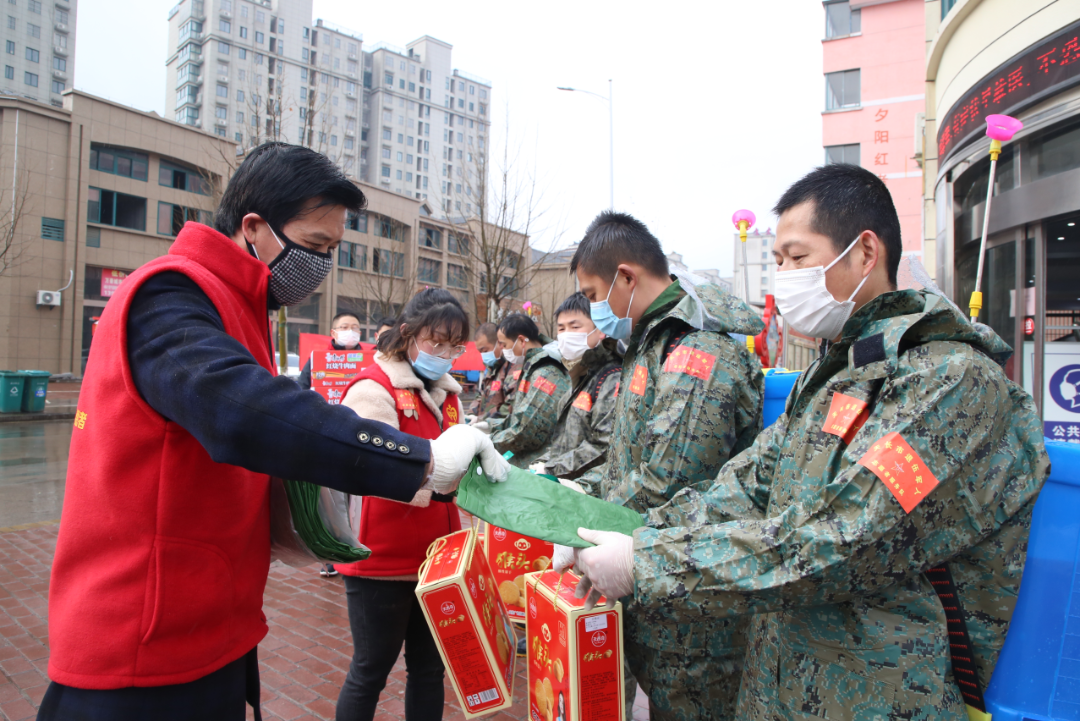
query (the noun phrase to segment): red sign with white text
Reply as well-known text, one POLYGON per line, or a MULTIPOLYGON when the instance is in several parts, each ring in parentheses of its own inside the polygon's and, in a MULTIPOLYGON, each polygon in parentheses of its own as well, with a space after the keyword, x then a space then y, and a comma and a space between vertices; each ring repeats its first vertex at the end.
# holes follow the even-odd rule
POLYGON ((100 296, 107 298, 112 297, 122 282, 129 275, 125 271, 107 268, 101 268, 101 281, 100 296))

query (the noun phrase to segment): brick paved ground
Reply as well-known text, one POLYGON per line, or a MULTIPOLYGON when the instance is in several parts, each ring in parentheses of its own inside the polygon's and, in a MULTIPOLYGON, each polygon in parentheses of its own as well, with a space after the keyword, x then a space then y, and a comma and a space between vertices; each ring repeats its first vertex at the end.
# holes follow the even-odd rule
MULTIPOLYGON (((275 565, 271 570, 265 597, 265 609, 271 631, 259 648, 262 682, 263 718, 302 721, 333 719, 335 702, 352 654, 342 580, 319 578, 316 568, 296 569, 275 565)), ((57 525, 50 523, 0 531, 0 721, 19 721, 34 717, 47 685, 48 644, 46 618, 49 567, 55 547, 57 525)), ((404 662, 400 657, 383 694, 376 721, 394 721, 404 718, 404 662)), ((507 712, 487 717, 494 720, 526 718, 524 658, 519 660, 514 707, 507 712)), ((444 720, 455 721, 464 718, 452 689, 447 684, 444 720)), ((644 721, 648 716, 640 691, 635 706, 634 721, 644 721)))

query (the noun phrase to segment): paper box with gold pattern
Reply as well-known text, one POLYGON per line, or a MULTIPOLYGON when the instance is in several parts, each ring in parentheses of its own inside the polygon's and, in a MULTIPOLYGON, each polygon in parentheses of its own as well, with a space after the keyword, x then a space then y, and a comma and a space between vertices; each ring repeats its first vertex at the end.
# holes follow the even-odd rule
POLYGON ((584 601, 573 597, 579 578, 572 573, 560 575, 550 570, 526 576, 526 617, 529 718, 535 721, 623 721, 625 717, 623 677, 622 608, 618 602, 612 610, 599 603, 592 611, 584 611, 584 601))
POLYGON ((510 707, 512 702, 516 640, 512 624, 499 597, 497 585, 473 529, 465 529, 440 538, 433 544, 420 571, 416 592, 426 619, 435 639, 448 676, 467 718, 472 718, 510 707))
POLYGON ((550 567, 554 549, 553 543, 522 535, 487 523, 484 543, 486 556, 496 580, 500 597, 511 619, 519 623, 525 623, 525 574, 545 570, 550 567))

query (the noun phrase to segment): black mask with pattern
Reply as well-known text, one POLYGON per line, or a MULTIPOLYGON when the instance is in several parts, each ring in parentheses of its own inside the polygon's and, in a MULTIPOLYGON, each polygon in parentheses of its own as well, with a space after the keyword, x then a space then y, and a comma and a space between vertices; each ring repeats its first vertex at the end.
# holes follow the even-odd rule
POLYGON ((334 267, 332 252, 320 253, 295 243, 282 233, 280 237, 268 224, 267 226, 283 250, 268 266, 271 272, 269 283, 269 292, 274 300, 281 306, 294 306, 311 296, 334 267))

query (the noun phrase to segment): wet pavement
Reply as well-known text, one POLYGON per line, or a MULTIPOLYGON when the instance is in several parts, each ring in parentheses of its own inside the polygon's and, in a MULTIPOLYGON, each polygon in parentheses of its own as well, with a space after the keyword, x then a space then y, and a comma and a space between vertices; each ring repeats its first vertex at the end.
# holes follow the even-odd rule
POLYGON ((60 519, 72 426, 71 420, 65 419, 53 421, 25 421, 0 423, 0 528, 60 519))

